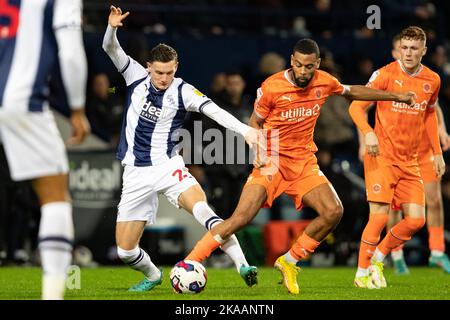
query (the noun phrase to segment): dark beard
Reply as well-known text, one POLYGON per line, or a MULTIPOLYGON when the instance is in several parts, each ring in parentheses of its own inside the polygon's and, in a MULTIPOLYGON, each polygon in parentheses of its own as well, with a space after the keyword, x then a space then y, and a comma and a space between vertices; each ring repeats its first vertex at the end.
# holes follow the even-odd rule
POLYGON ((297 86, 303 88, 307 87, 313 77, 312 77, 305 82, 300 82, 294 75, 294 80, 297 86))

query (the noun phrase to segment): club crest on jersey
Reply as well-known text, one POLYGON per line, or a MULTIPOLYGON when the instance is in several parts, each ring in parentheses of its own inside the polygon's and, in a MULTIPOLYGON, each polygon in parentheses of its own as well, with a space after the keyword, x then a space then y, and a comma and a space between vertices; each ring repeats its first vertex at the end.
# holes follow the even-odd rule
POLYGON ((173 96, 172 95, 168 95, 167 98, 166 97, 168 103, 172 105, 176 105, 174 104, 176 103, 173 96))
POLYGON ((425 93, 429 93, 431 90, 431 85, 428 83, 424 83, 423 86, 423 90, 425 93))
POLYGON ((161 115, 162 111, 161 109, 151 104, 151 101, 148 101, 144 103, 144 104, 141 111, 140 116, 152 122, 156 123, 161 115))
POLYGON ((374 184, 372 187, 374 193, 377 194, 381 192, 381 185, 379 184, 374 184))
POLYGON ((319 99, 321 98, 322 94, 321 90, 319 89, 317 89, 316 92, 316 98, 319 99))

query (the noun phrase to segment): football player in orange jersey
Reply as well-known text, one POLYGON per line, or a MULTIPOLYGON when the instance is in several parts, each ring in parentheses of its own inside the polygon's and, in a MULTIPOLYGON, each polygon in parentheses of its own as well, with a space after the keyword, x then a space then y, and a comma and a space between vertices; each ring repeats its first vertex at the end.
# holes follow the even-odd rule
POLYGON ((386 287, 386 281, 383 274, 383 260, 388 253, 411 238, 425 223, 425 196, 423 182, 419 169, 418 156, 419 145, 425 131, 431 146, 435 175, 440 178, 446 169, 439 142, 437 117, 435 110, 440 84, 440 77, 420 62, 426 51, 426 34, 420 27, 408 27, 400 33, 400 59, 374 72, 368 84, 369 87, 387 90, 412 90, 416 95, 416 104, 408 106, 404 104, 377 102, 375 131, 367 122, 366 111, 370 104, 357 101, 352 103, 349 110, 353 120, 364 135, 364 142, 367 149, 364 160, 366 187, 370 211, 369 220, 362 235, 358 263, 358 268, 354 282, 355 286, 369 289, 386 287), (387 222, 390 204, 401 207, 405 215, 404 219, 390 229, 383 241, 379 244, 380 235, 387 222))
MULTIPOLYGON (((450 261, 445 252, 444 225, 444 212, 441 189, 441 183, 440 179, 435 173, 433 169, 433 157, 432 150, 426 135, 424 135, 418 151, 420 172, 424 182, 426 209, 427 227, 429 235, 429 248, 430 252, 429 263, 430 266, 440 266, 445 272, 450 274, 450 261)), ((447 131, 442 111, 438 103, 436 107, 438 122, 439 136, 443 151, 447 151, 450 147, 450 137, 447 131)), ((409 274, 409 270, 405 261, 403 252, 402 245, 392 250, 391 255, 396 274, 409 274)), ((402 219, 401 207, 394 207, 390 210, 386 229, 389 230, 402 219)), ((396 60, 400 59, 400 39, 397 35, 393 40, 392 56, 396 60)))
POLYGON ((318 69, 320 64, 320 53, 316 42, 310 39, 302 39, 297 43, 291 56, 291 68, 277 73, 266 79, 258 91, 258 95, 250 121, 250 126, 268 131, 267 155, 255 158, 255 167, 243 189, 238 205, 231 217, 213 228, 200 240, 186 259, 200 261, 206 258, 230 236, 248 224, 256 215, 261 207, 270 207, 274 199, 285 192, 294 202, 298 211, 303 205, 311 207, 318 213, 318 217, 311 222, 289 251, 277 259, 275 265, 282 273, 285 285, 290 293, 298 294, 297 274, 298 270, 296 263, 312 253, 340 221, 343 213, 342 204, 334 189, 319 168, 314 154, 317 150, 313 140, 314 128, 322 106, 329 95, 340 94, 351 99, 368 100, 392 100, 409 105, 414 103, 414 94, 391 93, 362 86, 345 86, 329 74, 318 69))

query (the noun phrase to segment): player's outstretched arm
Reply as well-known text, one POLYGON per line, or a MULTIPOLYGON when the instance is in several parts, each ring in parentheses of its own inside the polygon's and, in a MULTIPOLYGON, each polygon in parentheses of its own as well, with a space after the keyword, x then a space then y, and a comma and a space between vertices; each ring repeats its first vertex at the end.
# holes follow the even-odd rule
POLYGON ((119 42, 117 38, 117 28, 123 26, 123 20, 131 13, 127 12, 123 15, 121 9, 111 6, 110 9, 110 14, 108 18, 108 26, 104 36, 103 41, 102 47, 111 59, 118 70, 122 70, 129 62, 129 58, 128 57, 121 47, 119 42))
POLYGON ((204 107, 203 112, 204 114, 218 123, 224 127, 240 134, 244 137, 246 141, 250 148, 253 148, 256 144, 260 148, 264 148, 264 146, 260 139, 260 134, 258 130, 247 125, 241 122, 232 115, 218 106, 214 103, 210 103, 204 107))
POLYGON ((358 85, 352 85, 348 91, 343 95, 352 100, 375 101, 393 101, 405 103, 411 105, 415 103, 416 96, 414 92, 402 93, 396 93, 380 90, 370 88, 366 86, 358 85))

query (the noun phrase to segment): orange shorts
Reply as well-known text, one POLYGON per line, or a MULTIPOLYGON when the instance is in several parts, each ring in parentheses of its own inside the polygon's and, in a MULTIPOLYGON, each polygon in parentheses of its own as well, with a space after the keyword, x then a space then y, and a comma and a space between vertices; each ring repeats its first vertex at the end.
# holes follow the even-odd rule
POLYGON ((418 165, 400 166, 391 164, 379 156, 375 158, 366 154, 364 161, 365 183, 366 186, 367 200, 371 202, 376 202, 392 204, 393 207, 399 207, 404 203, 414 203, 425 206, 425 197, 423 181, 419 169, 418 165))
POLYGON ((245 185, 261 185, 265 187, 267 194, 267 199, 263 206, 265 208, 270 207, 276 198, 283 193, 287 194, 294 202, 297 210, 302 209, 302 200, 303 196, 316 187, 322 184, 330 182, 320 170, 315 155, 305 160, 294 160, 286 158, 280 159, 278 170, 269 174, 265 173, 262 169, 254 168, 245 185))
POLYGON ((424 154, 419 154, 419 163, 420 173, 424 182, 424 183, 435 182, 436 182, 440 180, 436 173, 434 169, 434 157, 432 152, 430 149, 430 151, 424 154))

